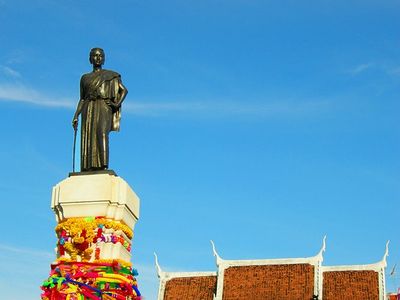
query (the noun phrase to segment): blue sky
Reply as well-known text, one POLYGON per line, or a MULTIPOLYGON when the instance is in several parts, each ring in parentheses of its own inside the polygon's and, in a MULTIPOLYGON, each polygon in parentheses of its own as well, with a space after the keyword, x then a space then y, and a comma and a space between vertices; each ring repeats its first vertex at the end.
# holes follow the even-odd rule
MULTIPOLYGON (((216 270, 209 240, 213 239, 221 256, 228 259, 275 258, 313 256, 320 250, 323 236, 327 235, 326 265, 374 263, 382 258, 386 241, 391 239, 388 272, 400 259, 399 211, 400 207, 400 104, 400 36, 399 1, 329 1, 206 0, 198 1, 40 1, 0 0, 0 105, 2 109, 2 170, 0 188, 3 210, 0 226, 4 229, 0 247, 0 288, 11 299, 37 299, 40 293, 38 288, 47 275, 56 240, 53 230, 56 223, 50 208, 51 187, 66 177, 72 168, 72 118, 79 95, 80 75, 91 70, 88 60, 89 49, 100 45, 106 52, 106 67, 119 72, 129 92, 124 104, 121 132, 111 135, 110 167, 129 182, 141 199, 141 217, 135 230, 133 261, 139 270, 138 283, 147 299, 156 299, 158 282, 154 268, 153 252, 157 251, 162 268, 168 271, 216 270), (19 295, 10 295, 18 289, 19 295)), ((400 278, 386 278, 389 290, 400 284, 400 278)))

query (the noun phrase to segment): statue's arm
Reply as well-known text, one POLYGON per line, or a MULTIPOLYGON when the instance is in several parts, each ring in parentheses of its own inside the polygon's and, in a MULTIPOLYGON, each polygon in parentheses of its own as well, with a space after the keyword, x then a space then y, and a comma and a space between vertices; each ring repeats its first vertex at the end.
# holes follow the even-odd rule
POLYGON ((77 108, 72 121, 72 125, 75 130, 77 129, 78 123, 78 118, 82 110, 83 105, 83 101, 85 100, 81 99, 80 99, 78 103, 77 108))
POLYGON ((72 125, 75 130, 77 129, 78 123, 78 118, 82 110, 83 104, 83 85, 82 80, 83 76, 82 76, 80 84, 80 99, 78 103, 77 108, 72 121, 72 125))
POLYGON ((115 87, 117 95, 117 96, 114 101, 113 101, 109 99, 105 99, 106 103, 110 106, 117 109, 120 107, 128 92, 127 88, 123 85, 120 79, 117 79, 119 80, 115 83, 115 87))
POLYGON ((121 81, 119 81, 119 95, 118 99, 119 97, 117 104, 116 102, 117 107, 121 106, 121 105, 125 98, 128 93, 128 92, 127 88, 123 85, 121 81))

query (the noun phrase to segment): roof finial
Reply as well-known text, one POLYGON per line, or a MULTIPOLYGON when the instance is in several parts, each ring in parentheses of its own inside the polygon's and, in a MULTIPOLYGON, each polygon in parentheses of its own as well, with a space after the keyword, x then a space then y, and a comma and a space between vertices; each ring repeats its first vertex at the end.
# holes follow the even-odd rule
POLYGON ((155 263, 158 277, 160 278, 162 273, 161 267, 160 266, 158 262, 158 258, 156 253, 154 252, 155 259, 155 263))
POLYGON ((386 244, 384 256, 383 255, 382 261, 385 265, 386 267, 386 260, 389 255, 389 248, 390 240, 388 240, 386 244))
POLYGON ((323 254, 326 250, 326 241, 327 235, 324 235, 323 242, 322 241, 322 246, 318 254, 316 255, 320 257, 321 257, 321 259, 323 258, 323 254))
POLYGON ((216 259, 216 264, 218 265, 221 260, 221 258, 218 254, 216 250, 215 244, 214 244, 213 240, 210 240, 212 246, 213 254, 216 259))

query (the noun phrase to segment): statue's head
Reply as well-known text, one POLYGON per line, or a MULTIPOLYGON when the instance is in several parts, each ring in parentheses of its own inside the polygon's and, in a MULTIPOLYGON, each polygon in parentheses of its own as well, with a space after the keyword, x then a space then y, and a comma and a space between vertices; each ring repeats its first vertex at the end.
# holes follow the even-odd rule
POLYGON ((101 48, 92 48, 90 51, 89 62, 94 66, 101 66, 104 64, 105 60, 105 54, 103 49, 101 48))

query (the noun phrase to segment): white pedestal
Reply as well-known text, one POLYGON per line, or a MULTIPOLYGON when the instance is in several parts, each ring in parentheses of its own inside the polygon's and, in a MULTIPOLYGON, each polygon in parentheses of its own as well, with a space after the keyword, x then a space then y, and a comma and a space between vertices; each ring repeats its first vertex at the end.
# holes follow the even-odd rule
POLYGON ((84 175, 72 176, 58 183, 53 189, 51 206, 55 213, 58 223, 66 218, 77 217, 100 216, 123 222, 133 229, 136 222, 139 218, 139 214, 140 200, 127 183, 121 178, 113 175, 105 174, 95 174, 93 175, 84 175))
MULTIPOLYGON (((114 221, 121 222, 129 227, 133 230, 135 224, 139 218, 140 201, 137 195, 123 179, 117 176, 108 174, 92 174, 90 175, 78 175, 69 177, 59 183, 53 187, 51 206, 59 223, 67 219, 72 218, 102 217, 106 219, 110 219, 114 221)), ((114 243, 107 241, 90 242, 90 247, 93 251, 90 261, 95 260, 95 249, 100 248, 100 259, 121 259, 126 261, 130 261, 131 255, 130 251, 119 242, 114 243)), ((124 241, 131 243, 130 239, 124 233, 117 233, 117 236, 122 236, 124 241)), ((64 255, 58 253, 58 257, 70 258, 70 254, 66 250, 64 255)), ((105 229, 104 233, 108 236, 110 231, 114 233, 114 229, 108 230, 105 229)), ((78 255, 77 259, 81 260, 82 256, 78 255)), ((66 241, 71 243, 71 238, 66 241)))

